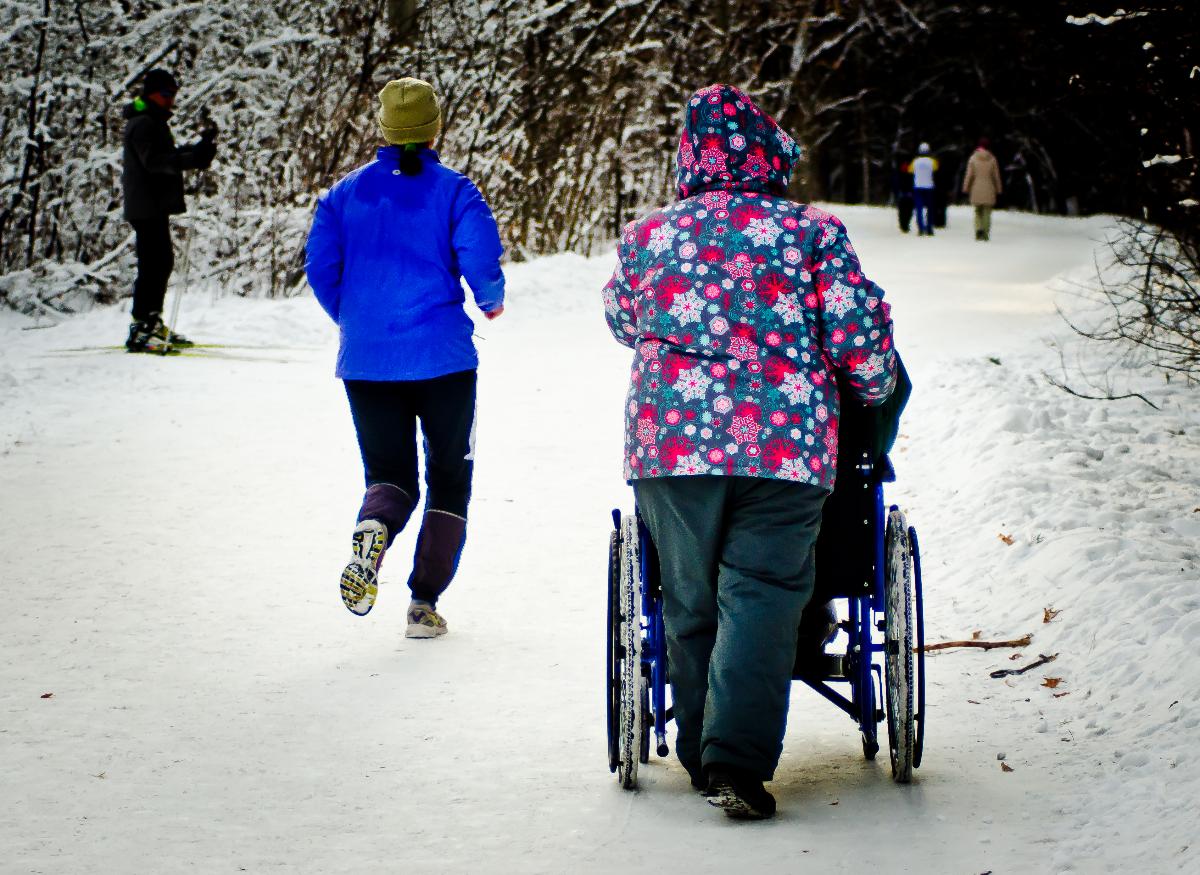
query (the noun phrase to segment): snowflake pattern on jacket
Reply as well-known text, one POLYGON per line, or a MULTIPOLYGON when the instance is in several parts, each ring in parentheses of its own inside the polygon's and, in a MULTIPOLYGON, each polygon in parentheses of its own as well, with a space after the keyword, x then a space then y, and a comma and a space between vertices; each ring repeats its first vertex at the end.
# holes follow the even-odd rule
POLYGON ((677 160, 679 201, 626 226, 618 247, 619 264, 603 295, 608 325, 617 340, 635 350, 626 412, 625 475, 628 480, 685 475, 753 476, 808 483, 831 491, 835 482, 840 405, 835 370, 864 404, 882 404, 894 387, 897 369, 889 311, 881 289, 865 277, 842 223, 829 213, 785 199, 786 184, 800 150, 790 136, 738 89, 715 84, 696 93, 689 102, 677 160))

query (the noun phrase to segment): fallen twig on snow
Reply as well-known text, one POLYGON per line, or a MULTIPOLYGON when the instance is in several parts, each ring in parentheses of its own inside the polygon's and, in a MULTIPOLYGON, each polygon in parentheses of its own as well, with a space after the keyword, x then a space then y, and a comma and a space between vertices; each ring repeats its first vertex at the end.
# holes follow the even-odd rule
POLYGON ((928 652, 963 647, 970 647, 988 650, 998 648, 1016 648, 1028 646, 1032 640, 1032 633, 1021 638, 1007 641, 986 641, 977 639, 942 642, 926 645, 922 648, 914 648, 914 652, 928 652))
POLYGON ((1133 392, 1117 395, 1112 394, 1102 395, 1091 395, 1079 392, 1052 377, 1047 372, 1042 373, 1051 385, 1073 396, 1086 400, 1110 401, 1123 400, 1133 398, 1139 399, 1156 410, 1161 410, 1159 406, 1140 393, 1133 392))
POLYGON ((1015 669, 1002 669, 991 672, 990 677, 996 679, 1007 677, 1013 675, 1021 675, 1033 669, 1053 661, 1057 658, 1058 654, 1056 653, 1052 655, 1040 655, 1039 659, 1021 668, 1015 669))

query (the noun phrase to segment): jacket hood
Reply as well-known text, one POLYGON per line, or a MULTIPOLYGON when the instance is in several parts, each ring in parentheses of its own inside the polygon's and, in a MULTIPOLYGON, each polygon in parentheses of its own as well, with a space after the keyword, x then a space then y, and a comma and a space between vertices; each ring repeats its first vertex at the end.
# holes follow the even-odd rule
POLYGON ((677 158, 677 179, 679 196, 684 198, 713 189, 752 191, 781 195, 785 193, 791 172, 801 153, 799 146, 773 119, 737 88, 722 84, 714 84, 696 92, 688 102, 677 158))

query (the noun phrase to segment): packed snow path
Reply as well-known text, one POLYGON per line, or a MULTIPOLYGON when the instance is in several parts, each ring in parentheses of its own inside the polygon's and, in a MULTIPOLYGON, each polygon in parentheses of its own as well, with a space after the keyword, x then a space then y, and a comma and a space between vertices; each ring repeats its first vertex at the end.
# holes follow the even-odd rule
POLYGON ((1192 810, 1200 797, 1196 760, 1200 668, 1191 653, 1200 633, 1200 424, 1193 391, 1146 381, 1160 413, 1134 400, 1105 404, 1072 398, 1045 384, 1059 357, 1046 340, 1066 334, 1053 309, 1064 277, 1086 278, 1104 222, 998 215, 991 244, 973 241, 966 211, 952 211, 952 228, 931 239, 900 236, 888 211, 838 208, 871 276, 886 289, 915 390, 895 455, 900 481, 889 491, 920 531, 926 570, 928 639, 1035 637, 1014 662, 1009 651, 955 651, 931 657, 926 759, 911 787, 892 784, 885 750, 868 764, 851 720, 798 684, 775 790, 781 813, 772 823, 731 823, 696 796, 673 756, 641 768, 639 793, 622 792, 605 769, 602 691, 606 546, 610 507, 632 505, 620 476, 621 412, 630 354, 607 336, 598 296, 613 259, 560 256, 511 267, 508 313, 482 325, 478 465, 469 541, 458 578, 442 604, 451 632, 439 641, 402 638, 411 531, 392 547, 375 611, 361 620, 341 607, 337 585, 362 484, 346 399, 331 375, 335 333, 311 298, 277 302, 213 299, 201 289, 184 301, 180 329, 201 339, 275 347, 225 352, 218 361, 56 351, 123 339, 124 311, 100 310, 39 331, 10 314, 0 324, 0 787, 0 868, 3 872, 790 871, 910 873, 1200 871, 1192 810), (1007 682, 987 675, 1056 652, 1058 661, 1007 682))

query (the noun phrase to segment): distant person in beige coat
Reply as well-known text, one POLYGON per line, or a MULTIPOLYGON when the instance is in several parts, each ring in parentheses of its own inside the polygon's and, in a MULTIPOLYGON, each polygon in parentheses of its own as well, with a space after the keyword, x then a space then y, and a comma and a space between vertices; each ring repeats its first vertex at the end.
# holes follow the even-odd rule
POLYGON ((986 137, 980 139, 977 148, 969 159, 962 189, 963 193, 968 195, 975 212, 975 232, 976 240, 986 241, 990 239, 991 214, 998 196, 1003 191, 997 158, 988 150, 989 142, 986 137))

